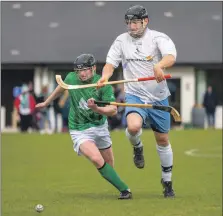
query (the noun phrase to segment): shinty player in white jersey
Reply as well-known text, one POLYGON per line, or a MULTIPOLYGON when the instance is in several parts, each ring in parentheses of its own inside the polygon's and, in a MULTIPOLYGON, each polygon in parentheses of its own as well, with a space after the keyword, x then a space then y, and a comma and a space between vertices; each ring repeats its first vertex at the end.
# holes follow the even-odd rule
MULTIPOLYGON (((126 103, 150 103, 158 105, 168 105, 168 97, 170 94, 167 84, 164 78, 164 69, 170 67, 175 63, 176 57, 176 49, 172 40, 165 34, 148 28, 147 26, 149 22, 147 10, 142 6, 136 5, 129 8, 125 15, 125 20, 128 32, 122 34, 118 36, 112 45, 107 55, 106 63, 103 69, 102 77, 98 82, 98 86, 99 88, 103 86, 103 82, 107 81, 112 75, 116 67, 122 62, 123 74, 125 79, 149 76, 156 76, 156 81, 132 83, 125 83, 126 103)), ((164 197, 174 197, 175 195, 172 185, 172 180, 173 154, 168 135, 170 128, 170 114, 166 112, 157 110, 129 107, 127 107, 125 111, 127 122, 126 135, 133 146, 134 162, 137 168, 143 168, 145 163, 143 153, 143 145, 140 139, 142 132, 142 127, 148 118, 153 130, 156 142, 157 151, 161 162, 162 174, 161 181, 163 188, 164 197)))

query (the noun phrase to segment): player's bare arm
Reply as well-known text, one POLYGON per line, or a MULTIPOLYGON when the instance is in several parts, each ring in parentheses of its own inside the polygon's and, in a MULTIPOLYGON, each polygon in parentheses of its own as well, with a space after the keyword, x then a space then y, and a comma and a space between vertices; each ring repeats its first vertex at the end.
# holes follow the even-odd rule
POLYGON ((163 70, 166 68, 171 67, 175 62, 175 58, 174 56, 170 54, 171 55, 167 55, 162 58, 161 61, 154 65, 154 74, 156 78, 156 80, 158 83, 164 80, 165 79, 163 70))
POLYGON ((97 83, 99 88, 104 86, 103 83, 104 82, 108 81, 109 79, 113 74, 114 70, 114 66, 112 64, 106 63, 103 69, 101 80, 100 78, 97 83))
POLYGON ((46 100, 46 101, 43 102, 36 105, 35 107, 40 109, 46 107, 54 100, 60 96, 65 90, 66 89, 64 89, 58 85, 57 87, 50 95, 46 100))
POLYGON ((116 115, 117 113, 117 107, 113 105, 109 105, 105 107, 101 107, 97 106, 94 102, 94 99, 92 98, 88 100, 87 103, 89 108, 93 110, 93 111, 98 113, 102 115, 111 116, 116 115))

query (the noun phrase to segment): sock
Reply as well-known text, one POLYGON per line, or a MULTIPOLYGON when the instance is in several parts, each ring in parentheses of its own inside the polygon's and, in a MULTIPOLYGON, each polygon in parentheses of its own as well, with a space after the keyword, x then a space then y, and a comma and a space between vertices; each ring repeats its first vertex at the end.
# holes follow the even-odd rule
POLYGON ((114 186, 121 192, 129 189, 127 185, 123 182, 117 174, 115 170, 107 163, 105 162, 103 166, 102 167, 98 169, 103 178, 104 178, 114 186))
POLYGON ((140 139, 140 135, 142 134, 142 129, 140 129, 140 131, 134 136, 133 136, 129 133, 127 127, 126 129, 126 135, 128 138, 130 142, 134 147, 138 148, 143 146, 143 145, 140 139))
POLYGON ((164 181, 171 181, 172 174, 173 160, 173 154, 171 146, 171 144, 167 145, 169 146, 162 146, 156 145, 158 154, 159 154, 160 159, 161 163, 162 171, 162 177, 164 181))

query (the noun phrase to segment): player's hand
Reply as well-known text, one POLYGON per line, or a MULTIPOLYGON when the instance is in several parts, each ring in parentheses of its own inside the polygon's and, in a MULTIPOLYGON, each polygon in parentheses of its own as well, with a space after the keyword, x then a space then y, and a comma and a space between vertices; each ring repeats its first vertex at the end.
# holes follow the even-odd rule
POLYGON ((163 69, 157 64, 153 66, 155 67, 152 69, 154 69, 154 73, 157 83, 159 83, 163 81, 164 80, 165 80, 163 69))
POLYGON ((93 102, 96 101, 92 98, 88 99, 87 103, 88 107, 94 111, 97 111, 98 106, 93 102))
POLYGON ((47 102, 44 102, 36 104, 35 108, 37 109, 41 109, 46 107, 49 106, 45 103, 47 102))
POLYGON ((108 81, 109 80, 103 77, 102 77, 98 80, 97 85, 97 89, 98 89, 102 87, 106 85, 104 84, 103 83, 108 81))

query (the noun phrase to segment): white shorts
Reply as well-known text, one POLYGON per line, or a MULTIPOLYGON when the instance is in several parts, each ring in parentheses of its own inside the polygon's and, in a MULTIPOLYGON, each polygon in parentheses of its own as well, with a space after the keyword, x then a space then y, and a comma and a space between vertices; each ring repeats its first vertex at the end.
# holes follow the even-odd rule
POLYGON ((110 135, 108 128, 108 124, 107 121, 104 125, 96 127, 94 127, 81 131, 74 130, 70 130, 70 135, 73 142, 73 148, 75 152, 79 155, 81 155, 81 153, 79 149, 81 144, 85 142, 85 141, 89 141, 89 140, 95 143, 99 150, 107 149, 107 148, 111 147, 112 143, 110 135))

